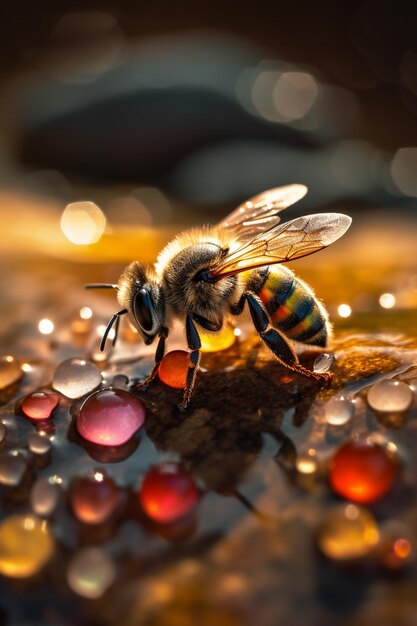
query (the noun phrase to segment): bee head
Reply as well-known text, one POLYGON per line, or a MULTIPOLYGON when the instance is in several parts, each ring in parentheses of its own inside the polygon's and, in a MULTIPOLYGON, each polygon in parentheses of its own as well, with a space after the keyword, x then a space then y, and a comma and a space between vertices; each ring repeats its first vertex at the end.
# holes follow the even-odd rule
POLYGON ((130 320, 143 338, 146 344, 151 344, 156 336, 160 331, 164 324, 165 314, 165 308, 162 291, 158 283, 149 275, 144 267, 138 262, 134 262, 126 267, 119 280, 117 297, 119 302, 128 312, 130 320))

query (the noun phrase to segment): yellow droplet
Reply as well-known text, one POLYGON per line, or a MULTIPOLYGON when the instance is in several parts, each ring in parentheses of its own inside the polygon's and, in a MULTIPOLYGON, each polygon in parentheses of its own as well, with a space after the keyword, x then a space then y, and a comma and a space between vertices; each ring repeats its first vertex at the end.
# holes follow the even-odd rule
POLYGON ((0 574, 15 578, 24 578, 36 574, 51 557, 54 549, 54 541, 49 532, 46 523, 35 516, 19 515, 14 515, 3 520, 0 526, 0 574))
POLYGON ((216 352, 230 348, 236 342, 235 328, 229 323, 225 323, 219 333, 204 333, 200 330, 201 348, 201 352, 216 352))
POLYGON ((328 557, 335 560, 348 560, 362 558, 369 554, 376 546, 380 539, 380 534, 376 521, 370 512, 364 508, 351 504, 334 507, 327 515, 320 528, 318 534, 318 545, 322 552, 328 557))

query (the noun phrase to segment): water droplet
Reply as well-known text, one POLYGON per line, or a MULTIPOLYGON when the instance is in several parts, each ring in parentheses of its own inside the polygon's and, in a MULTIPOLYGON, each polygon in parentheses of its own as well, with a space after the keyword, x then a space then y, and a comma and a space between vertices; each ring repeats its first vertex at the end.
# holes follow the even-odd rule
POLYGON ((123 374, 119 374, 119 375, 114 376, 112 383, 112 387, 120 388, 122 389, 126 388, 129 383, 129 378, 123 374))
POLYGON ((65 396, 72 399, 77 399, 95 390, 102 383, 102 377, 97 367, 91 362, 75 358, 69 359, 61 363, 56 369, 53 380, 53 388, 65 396))
POLYGON ((200 332, 201 346, 201 352, 205 352, 205 353, 221 351, 229 348, 236 342, 236 336, 234 332, 234 327, 228 322, 226 322, 218 333, 210 333, 202 331, 200 332))
POLYGON ((27 468, 27 462, 22 454, 11 454, 3 454, 0 458, 0 484, 7 486, 17 486, 21 481, 27 468))
POLYGON ((79 434, 87 440, 93 443, 106 446, 118 446, 127 442, 143 424, 145 419, 145 408, 141 401, 135 396, 127 391, 120 389, 108 389, 97 392, 85 400, 81 408, 76 421, 76 426, 79 434))
POLYGON ((118 488, 110 477, 106 476, 102 470, 97 470, 90 476, 78 478, 72 486, 70 494, 70 501, 73 512, 79 521, 88 524, 98 524, 103 523, 108 520, 115 511, 120 501, 120 492, 118 488))
POLYGON ((142 507, 148 516, 159 523, 172 523, 179 520, 195 509, 199 499, 199 492, 190 474, 178 465, 174 463, 167 462, 153 468, 146 474, 139 492, 139 499, 142 507))
POLYGON ((60 488, 57 482, 52 478, 41 477, 34 484, 31 491, 30 498, 31 507, 36 514, 42 517, 48 517, 54 512, 58 504, 60 493, 60 488))
POLYGON ((7 518, 0 523, 0 573, 6 576, 17 578, 25 578, 37 573, 51 557, 54 549, 54 542, 49 532, 45 522, 34 516, 14 515, 7 518))
POLYGON ((325 403, 324 408, 324 412, 327 423, 333 426, 344 425, 351 419, 354 413, 355 407, 354 403, 350 400, 341 396, 335 396, 325 403))
POLYGON ((352 504, 335 506, 326 516, 318 531, 317 538, 319 548, 326 556, 334 560, 341 561, 363 558, 372 552, 378 544, 380 536, 377 524, 370 512, 363 508, 352 504))
POLYGON ((335 492, 344 497, 360 503, 368 503, 377 500, 386 494, 394 482, 397 472, 397 465, 393 456, 383 447, 373 441, 347 441, 335 453, 331 462, 329 475, 332 488, 335 492))
POLYGON ((158 375, 159 379, 165 384, 176 389, 184 389, 186 385, 186 380, 188 369, 190 365, 190 358, 188 352, 180 350, 175 350, 166 354, 159 366, 158 375))
POLYGON ((112 583, 115 577, 115 568, 113 563, 109 556, 101 548, 85 548, 74 555, 70 562, 67 574, 68 583, 73 591, 82 596, 91 599, 96 599, 101 597, 112 583))
POLYGON ((19 381, 23 374, 19 364, 17 362, 12 356, 0 356, 0 390, 4 389, 10 386, 19 381))
POLYGON ((31 419, 36 420, 42 420, 49 419, 53 411, 57 406, 59 402, 59 397, 56 393, 45 392, 36 392, 28 395, 23 401, 21 405, 21 409, 24 414, 31 419))
POLYGON ((38 455, 42 455, 48 453, 51 449, 51 442, 48 436, 44 433, 34 433, 29 437, 28 444, 29 450, 34 454, 38 455))
POLYGON ((336 360, 335 354, 330 353, 323 353, 316 358, 314 362, 313 367, 314 372, 319 373, 325 373, 330 371, 336 360))
POLYGON ((372 386, 368 392, 367 399, 370 406, 375 410, 381 412, 399 412, 407 410, 413 401, 413 393, 409 386, 403 382, 387 379, 379 382, 372 386))

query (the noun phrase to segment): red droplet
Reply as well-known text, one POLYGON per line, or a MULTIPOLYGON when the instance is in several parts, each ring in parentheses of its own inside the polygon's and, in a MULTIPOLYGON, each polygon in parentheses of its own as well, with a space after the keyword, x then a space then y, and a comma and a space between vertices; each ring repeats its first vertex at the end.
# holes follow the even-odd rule
POLYGON ((336 452, 331 462, 329 478, 333 490, 341 496, 359 503, 370 503, 380 498, 387 493, 392 485, 397 473, 397 465, 393 457, 379 444, 365 441, 349 441, 341 446, 336 452))
POLYGON ((120 389, 106 389, 95 393, 87 398, 80 410, 76 422, 76 427, 80 435, 87 440, 93 443, 105 446, 117 446, 126 443, 137 431, 143 425, 145 418, 145 408, 141 401, 135 396, 127 391, 120 389))
POLYGON ((74 514, 78 520, 87 524, 99 524, 105 522, 114 512, 120 500, 120 493, 118 488, 110 477, 104 475, 102 471, 98 470, 90 477, 82 477, 76 480, 70 492, 70 503, 74 514))
POLYGON ((168 386, 178 389, 184 389, 186 386, 186 381, 189 365, 190 367, 190 358, 188 352, 180 350, 175 350, 166 354, 159 366, 158 375, 161 381, 168 386))
POLYGON ((56 394, 48 392, 36 392, 26 396, 21 405, 21 409, 24 414, 31 419, 36 420, 42 420, 49 419, 53 411, 59 403, 59 396, 56 394))
POLYGON ((172 523, 178 521, 192 511, 198 503, 199 493, 197 488, 190 474, 175 463, 165 463, 153 468, 146 474, 139 493, 139 499, 142 507, 148 516, 158 523, 172 523))

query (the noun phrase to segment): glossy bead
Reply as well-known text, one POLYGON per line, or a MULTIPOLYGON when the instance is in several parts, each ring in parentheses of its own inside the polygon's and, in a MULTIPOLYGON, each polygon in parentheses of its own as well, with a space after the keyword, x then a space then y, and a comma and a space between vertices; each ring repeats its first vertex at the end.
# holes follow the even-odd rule
POLYGON ((330 371, 336 360, 335 354, 330 353, 323 353, 316 358, 314 362, 313 367, 314 372, 319 373, 325 373, 330 371))
POLYGON ((51 449, 51 442, 49 438, 46 433, 33 433, 29 438, 28 443, 28 447, 31 452, 36 455, 40 455, 47 454, 51 449))
POLYGON ((44 477, 37 479, 32 488, 30 496, 30 501, 32 509, 35 513, 41 517, 48 517, 54 512, 59 502, 60 488, 54 477, 47 478, 44 477))
POLYGON ((407 410, 411 404, 413 399, 413 393, 409 386, 403 382, 387 379, 379 382, 372 386, 368 392, 367 399, 370 406, 375 410, 381 412, 399 412, 407 410))
POLYGON ((19 364, 12 356, 0 356, 0 390, 4 389, 10 386, 19 381, 23 374, 19 364))
POLYGON ((379 529, 373 516, 365 509, 351 504, 346 505, 338 505, 328 512, 318 531, 317 538, 318 545, 323 554, 334 560, 341 561, 363 558, 375 549, 380 539, 379 529))
POLYGON ((341 396, 337 397, 335 396, 325 403, 324 408, 324 412, 327 423, 333 426, 344 425, 351 419, 354 413, 355 407, 354 403, 350 400, 341 396))
POLYGON ((89 547, 81 550, 74 555, 69 564, 67 575, 67 580, 70 587, 75 593, 86 598, 92 599, 96 599, 101 597, 112 583, 116 574, 114 565, 110 557, 101 548, 89 547))
POLYGON ((118 488, 115 484, 112 479, 99 470, 90 476, 86 477, 82 477, 76 480, 70 492, 70 502, 72 510, 79 521, 88 524, 99 524, 104 522, 109 519, 116 509, 120 499, 120 493, 118 488))
POLYGON ((49 532, 45 522, 34 516, 20 515, 14 515, 3 520, 0 524, 0 573, 6 576, 16 578, 24 578, 33 575, 39 571, 51 557, 54 549, 54 542, 49 532))
POLYGON ((92 443, 105 446, 118 446, 127 442, 145 422, 145 407, 137 397, 125 390, 119 389, 106 389, 95 393, 86 399, 81 408, 76 420, 76 428, 81 436, 92 443))
POLYGON ((209 333, 200 332, 201 348, 201 352, 205 353, 221 351, 229 348, 236 342, 236 336, 234 332, 234 328, 231 324, 226 322, 218 333, 209 334, 209 333))
POLYGON ((40 391, 30 394, 22 401, 21 408, 22 412, 29 418, 33 420, 42 420, 49 419, 53 411, 57 406, 59 402, 59 396, 54 393, 40 391))
POLYGON ((178 521, 193 510, 197 505, 199 498, 199 492, 190 474, 184 469, 174 463, 164 463, 151 469, 146 475, 144 479, 139 493, 139 497, 142 508, 150 518, 159 523, 172 523, 178 521))
POLYGON ((375 501, 385 495, 393 484, 397 471, 397 466, 393 457, 385 448, 374 442, 360 441, 348 441, 336 451, 331 462, 329 476, 331 485, 334 491, 345 498, 361 503, 367 503, 375 501))
POLYGON ((53 388, 65 396, 71 399, 77 399, 95 390, 102 383, 102 378, 98 368, 91 362, 75 358, 66 360, 59 365, 56 370, 53 379, 53 388))
POLYGON ((186 380, 188 369, 190 365, 190 358, 188 352, 180 350, 175 350, 166 354, 159 366, 158 373, 159 378, 164 384, 177 389, 184 389, 186 385, 186 380))
POLYGON ((27 462, 25 458, 22 454, 8 453, 10 454, 5 454, 0 457, 0 484, 11 487, 19 485, 24 475, 27 468, 27 462))

